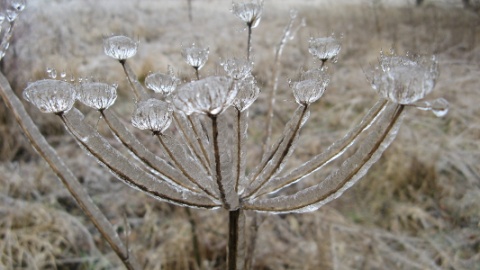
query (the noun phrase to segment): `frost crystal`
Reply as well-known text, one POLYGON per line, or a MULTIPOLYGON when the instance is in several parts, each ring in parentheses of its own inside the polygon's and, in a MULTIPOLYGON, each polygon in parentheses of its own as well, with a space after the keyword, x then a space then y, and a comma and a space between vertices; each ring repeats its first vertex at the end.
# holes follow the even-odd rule
POLYGON ((243 21, 250 27, 253 28, 257 27, 261 19, 261 17, 263 9, 263 1, 260 2, 256 1, 258 2, 242 3, 235 3, 235 1, 232 5, 232 13, 238 17, 243 21))
POLYGON ((242 80, 236 82, 236 86, 238 89, 238 93, 234 101, 234 105, 237 110, 241 111, 245 110, 252 105, 254 101, 258 98, 259 93, 259 89, 253 76, 249 76, 242 80))
POLYGON ((373 88, 383 97, 395 103, 402 104, 411 104, 423 98, 433 90, 438 74, 438 64, 434 57, 430 58, 422 57, 412 58, 405 56, 386 56, 382 55, 380 59, 380 65, 373 70, 370 75, 370 80, 373 88))
POLYGON ((145 78, 145 84, 147 88, 152 90, 156 92, 157 93, 161 93, 165 95, 169 95, 176 89, 178 84, 179 84, 179 79, 177 78, 172 74, 172 75, 160 73, 152 73, 145 78))
POLYGON ((41 111, 45 113, 62 113, 71 109, 75 101, 75 91, 72 85, 66 82, 57 80, 47 79, 42 80, 29 84, 23 93, 24 98, 35 106, 41 111))
POLYGON ((311 54, 324 62, 337 56, 340 51, 341 46, 337 39, 332 36, 330 37, 310 38, 309 43, 309 50, 310 54, 311 54))
POLYGON ((161 134, 168 128, 172 121, 172 110, 171 106, 167 103, 156 99, 148 99, 147 101, 143 101, 138 104, 136 109, 132 117, 132 125, 142 130, 150 130, 156 134, 161 134))
POLYGON ((105 83, 95 82, 87 82, 79 85, 77 89, 77 99, 84 104, 97 110, 103 110, 111 106, 115 101, 117 97, 116 86, 110 85, 105 83))
POLYGON ((194 42, 190 47, 186 47, 182 48, 182 55, 187 63, 191 66, 198 70, 202 68, 205 64, 208 59, 209 49, 210 48, 202 48, 198 47, 194 42))
POLYGON ((174 100, 174 105, 187 114, 190 114, 195 112, 204 114, 215 115, 219 114, 222 112, 232 104, 234 99, 238 92, 231 79, 227 77, 216 76, 212 76, 196 81, 190 82, 178 89, 177 95, 174 100))
POLYGON ((119 35, 121 36, 112 36, 104 39, 104 51, 106 55, 118 60, 125 60, 133 56, 137 53, 138 43, 132 39, 128 37, 119 35))
POLYGON ((304 106, 314 102, 318 100, 323 94, 330 80, 328 75, 324 69, 313 69, 302 73, 299 81, 291 83, 291 87, 293 91, 296 102, 304 106))
POLYGON ((234 79, 239 80, 241 80, 245 78, 250 75, 253 67, 253 63, 249 61, 240 59, 232 58, 234 59, 229 59, 221 63, 221 64, 228 75, 234 79))

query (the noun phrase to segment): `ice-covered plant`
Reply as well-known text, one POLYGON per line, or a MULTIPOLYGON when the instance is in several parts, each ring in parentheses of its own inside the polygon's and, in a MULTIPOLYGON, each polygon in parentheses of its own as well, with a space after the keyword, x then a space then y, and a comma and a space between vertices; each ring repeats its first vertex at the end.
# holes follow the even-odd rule
MULTIPOLYGON (((246 247, 245 234, 245 212, 285 213, 314 211, 339 196, 358 181, 380 157, 397 135, 407 106, 430 110, 441 117, 448 111, 448 103, 443 99, 428 101, 423 99, 433 89, 439 71, 435 58, 422 56, 381 55, 378 65, 368 73, 368 78, 379 96, 375 104, 351 130, 325 150, 304 163, 290 170, 285 165, 294 152, 303 128, 311 113, 311 104, 320 100, 330 82, 326 62, 340 52, 340 44, 331 37, 310 39, 309 50, 313 56, 322 61, 321 66, 315 66, 303 72, 298 79, 290 83, 297 106, 278 139, 272 143, 268 130, 265 149, 253 168, 247 168, 248 110, 258 97, 260 90, 252 73, 255 64, 250 60, 251 45, 250 38, 252 28, 257 26, 261 18, 263 2, 233 3, 232 11, 246 23, 249 28, 246 59, 228 59, 222 63, 225 73, 201 78, 198 72, 208 59, 208 49, 193 46, 183 48, 182 55, 195 70, 197 78, 182 83, 172 73, 154 73, 146 76, 145 87, 138 81, 127 60, 137 52, 137 42, 125 36, 111 36, 104 40, 104 53, 119 61, 123 67, 136 100, 136 106, 131 119, 132 126, 150 132, 158 140, 163 155, 159 156, 135 137, 130 127, 124 125, 112 108, 116 99, 116 86, 98 82, 75 83, 51 78, 30 83, 24 92, 24 97, 43 112, 56 114, 79 145, 113 174, 128 185, 159 200, 186 207, 209 209, 223 208, 229 216, 227 269, 244 269, 246 247), (136 159, 130 159, 125 152, 116 148, 92 126, 85 122, 83 113, 73 106, 76 99, 98 111, 112 132, 136 159), (323 179, 316 179, 312 185, 290 194, 282 192, 289 186, 308 178, 335 160, 344 161, 323 179), (146 88, 162 93, 162 99, 156 98, 146 88)), ((47 161, 128 268, 140 269, 134 257, 125 247, 112 227, 91 201, 72 174, 40 134, 4 77, 0 75, 1 95, 18 120, 32 144, 47 161)), ((293 23, 297 15, 293 12, 274 59, 277 64, 284 45, 296 33, 293 23)), ((8 42, 9 36, 1 42, 8 42)))

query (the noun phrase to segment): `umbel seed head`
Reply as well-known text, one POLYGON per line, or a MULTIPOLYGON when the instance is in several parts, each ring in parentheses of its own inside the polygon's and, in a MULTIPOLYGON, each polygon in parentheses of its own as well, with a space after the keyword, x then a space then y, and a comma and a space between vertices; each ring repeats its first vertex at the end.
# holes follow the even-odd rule
POLYGON ((191 82, 184 85, 178 89, 177 95, 174 100, 174 103, 176 107, 188 115, 194 113, 213 115, 219 114, 229 107, 233 102, 238 91, 233 82, 230 78, 222 76, 212 76, 200 80, 191 82))
POLYGON ((138 103, 136 108, 132 117, 132 125, 142 130, 149 130, 156 134, 163 134, 170 125, 172 121, 172 110, 171 105, 167 103, 157 99, 152 98, 138 103))
POLYGON ((202 48, 193 43, 191 46, 182 48, 182 55, 184 59, 189 65, 198 70, 202 68, 205 64, 208 59, 209 49, 210 48, 202 48))
POLYGON ((68 111, 72 108, 76 98, 76 93, 74 88, 71 84, 64 81, 49 79, 43 79, 29 84, 23 93, 23 97, 29 102, 36 106, 42 113, 63 113, 68 111))
POLYGON ((261 17, 263 10, 263 1, 259 1, 253 2, 254 1, 247 3, 239 3, 233 2, 232 7, 232 13, 242 20, 244 22, 251 28, 253 28, 257 27, 261 19, 261 17))
POLYGON ((125 36, 120 35, 116 36, 112 36, 104 39, 103 46, 104 44, 104 51, 106 55, 118 60, 125 60, 132 57, 137 53, 138 43, 132 39, 125 36))
POLYGON ((179 84, 180 80, 173 75, 166 74, 160 73, 153 73, 148 75, 145 79, 145 84, 148 89, 152 90, 157 93, 161 93, 168 96, 169 95, 176 89, 178 84, 179 84))
POLYGON ((235 108, 239 111, 243 111, 249 108, 258 97, 260 90, 256 83, 254 76, 249 76, 241 80, 235 81, 236 87, 238 91, 233 104, 235 108))
POLYGON ((297 103, 305 106, 310 104, 320 99, 324 92, 330 81, 330 78, 323 67, 319 69, 312 69, 302 73, 301 77, 299 81, 293 82, 290 85, 293 91, 294 96, 297 103))
POLYGON ((432 91, 435 85, 438 74, 438 64, 435 57, 426 57, 420 56, 416 57, 402 56, 389 56, 381 55, 379 63, 369 74, 369 79, 373 89, 377 91, 380 96, 395 103, 402 104, 411 104, 423 98, 432 91))
POLYGON ((340 44, 336 38, 332 36, 328 37, 312 38, 309 41, 309 52, 315 57, 324 62, 331 59, 336 57, 339 53, 341 48, 340 44))
POLYGON ((97 110, 103 110, 113 105, 117 97, 117 87, 113 85, 108 84, 99 82, 86 82, 80 84, 77 88, 77 99, 84 104, 88 106, 97 110))

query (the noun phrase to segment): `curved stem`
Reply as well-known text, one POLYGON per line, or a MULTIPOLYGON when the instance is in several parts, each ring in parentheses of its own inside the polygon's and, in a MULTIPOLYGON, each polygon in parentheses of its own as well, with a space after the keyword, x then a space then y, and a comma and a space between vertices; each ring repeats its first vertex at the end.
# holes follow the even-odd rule
POLYGON ((95 204, 78 180, 42 135, 35 124, 26 111, 23 105, 18 98, 13 92, 6 78, 0 72, 0 94, 7 106, 13 114, 22 130, 32 146, 49 165, 64 185, 83 211, 117 255, 122 261, 126 268, 130 270, 137 269, 141 269, 140 265, 134 256, 127 249, 111 224, 105 216, 95 204))
POLYGON ((135 74, 126 60, 120 60, 119 62, 121 63, 128 80, 131 87, 135 95, 136 101, 139 102, 139 101, 148 99, 148 96, 145 90, 141 84, 139 83, 137 78, 135 74))

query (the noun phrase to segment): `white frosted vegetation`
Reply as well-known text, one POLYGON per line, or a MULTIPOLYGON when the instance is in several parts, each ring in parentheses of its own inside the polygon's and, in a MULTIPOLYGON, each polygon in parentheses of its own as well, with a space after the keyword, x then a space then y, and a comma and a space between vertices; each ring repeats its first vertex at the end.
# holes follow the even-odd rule
POLYGON ((112 36, 104 39, 103 46, 104 44, 104 51, 106 55, 118 60, 125 60, 132 57, 137 53, 138 43, 132 39, 128 37, 119 35, 120 36, 112 36))
POLYGON ((293 82, 291 84, 296 102, 301 105, 307 105, 317 101, 324 93, 326 88, 330 81, 330 79, 324 68, 314 69, 303 72, 299 81, 293 82))
MULTIPOLYGON (((379 64, 367 73, 373 89, 378 93, 378 100, 359 123, 324 151, 287 171, 288 163, 301 139, 301 133, 311 114, 311 105, 322 97, 331 80, 327 71, 340 52, 341 46, 335 36, 310 38, 308 50, 314 58, 321 61, 321 66, 313 66, 301 74, 299 79, 290 83, 293 96, 298 105, 276 140, 271 144, 273 136, 267 130, 265 144, 254 169, 247 166, 249 109, 254 106, 261 91, 255 76, 254 57, 250 58, 252 29, 258 26, 263 10, 263 2, 257 2, 232 3, 232 12, 248 26, 247 57, 229 59, 221 63, 225 76, 198 74, 209 58, 209 49, 194 44, 180 48, 182 57, 196 72, 195 77, 180 81, 171 70, 166 74, 158 72, 149 74, 142 85, 127 60, 137 53, 138 43, 127 36, 112 36, 104 39, 104 53, 121 63, 136 101, 136 107, 131 118, 131 126, 153 133, 159 151, 149 149, 123 124, 112 110, 117 94, 115 86, 98 82, 81 82, 76 89, 68 82, 50 79, 30 83, 24 92, 24 97, 43 112, 56 113, 82 148, 126 184, 155 198, 184 206, 202 208, 222 208, 228 211, 231 219, 230 235, 243 235, 243 210, 277 213, 314 211, 339 196, 358 181, 380 157, 396 136, 407 106, 431 111, 442 117, 449 109, 445 99, 423 100, 434 88, 438 74, 438 64, 433 57, 387 56, 381 55, 379 64), (72 108, 76 99, 99 111, 112 132, 134 158, 130 159, 96 131, 95 127, 86 123, 81 112, 72 108), (299 190, 289 194, 286 188, 310 177, 337 159, 343 162, 325 177, 306 187, 299 185, 299 190), (145 88, 161 94, 159 98, 151 98, 154 94, 145 88)), ((273 89, 261 89, 271 92, 271 109, 267 114, 267 122, 271 122, 276 90, 280 74, 280 56, 285 45, 305 22, 294 27, 298 13, 293 12, 275 56, 273 89)), ((237 239, 237 244, 229 242, 229 261, 243 255, 243 243, 237 239)), ((233 269, 244 264, 234 262, 228 268, 233 269)), ((56 71, 52 69, 49 76, 56 79, 56 71)))
POLYGON ((188 64, 197 70, 201 69, 204 66, 208 59, 209 52, 209 48, 205 48, 201 47, 194 43, 189 46, 183 47, 182 51, 182 55, 186 63, 188 64))
POLYGON ((117 97, 117 86, 104 83, 96 82, 86 82, 80 84, 77 88, 77 99, 81 102, 88 106, 97 110, 103 110, 113 105, 117 97))
POLYGON ((388 56, 382 55, 380 59, 380 64, 373 70, 373 74, 371 79, 372 87, 383 97, 393 102, 401 104, 411 104, 423 98, 433 90, 438 74, 438 64, 433 56, 432 58, 423 57, 411 58, 407 56, 388 56))
POLYGON ((227 77, 217 76, 212 76, 204 79, 188 83, 179 88, 173 103, 181 110, 187 114, 196 113, 212 115, 216 115, 221 113, 227 109, 233 102, 238 91, 231 79, 227 77))
POLYGON ((340 51, 341 47, 340 43, 338 41, 335 37, 332 36, 328 37, 310 38, 309 43, 309 51, 312 55, 320 60, 325 61, 332 59, 338 55, 340 51))
POLYGON ((23 94, 25 99, 37 107, 41 112, 48 113, 62 113, 70 110, 75 102, 76 94, 74 87, 69 83, 57 80, 46 79, 31 83, 28 85, 23 94))
POLYGON ((157 93, 161 93, 165 95, 170 95, 177 87, 180 81, 172 74, 157 73, 153 73, 148 75, 145 79, 145 84, 147 88, 152 90, 156 92, 157 93))
POLYGON ((232 2, 232 10, 233 14, 239 18, 244 22, 250 27, 253 28, 257 27, 260 22, 263 9, 263 1, 249 2, 232 2))
POLYGON ((138 103, 136 108, 132 117, 132 125, 140 129, 145 130, 149 130, 157 134, 162 134, 170 125, 172 121, 172 110, 171 105, 167 103, 160 100, 154 99, 149 99, 138 103))

